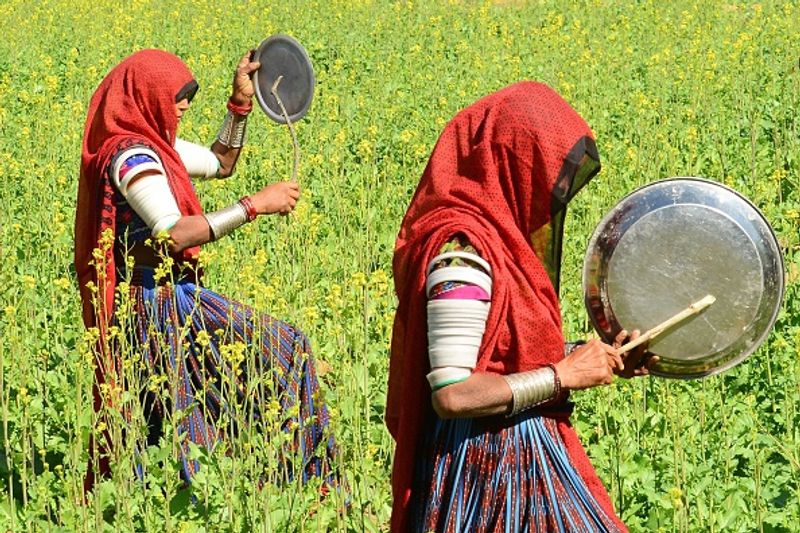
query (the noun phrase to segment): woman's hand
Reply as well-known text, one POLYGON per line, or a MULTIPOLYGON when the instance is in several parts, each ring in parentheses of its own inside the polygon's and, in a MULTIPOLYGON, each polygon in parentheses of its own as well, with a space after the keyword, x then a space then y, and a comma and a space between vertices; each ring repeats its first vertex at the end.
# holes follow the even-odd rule
MULTIPOLYGON (((615 370, 616 374, 627 379, 636 376, 644 376, 649 374, 649 370, 653 365, 659 361, 658 356, 654 356, 647 351, 647 342, 629 351, 620 355, 624 364, 624 368, 620 370, 615 370)), ((634 340, 639 337, 640 333, 637 329, 629 335, 626 330, 623 330, 616 336, 613 347, 617 349, 626 343, 634 340)))
POLYGON ((253 206, 259 214, 268 214, 279 213, 285 215, 291 212, 295 207, 300 195, 300 190, 297 182, 285 181, 271 184, 254 194, 250 196, 253 206))
POLYGON ((607 385, 612 382, 614 373, 623 371, 623 359, 615 353, 614 348, 597 339, 593 339, 577 348, 568 356, 555 365, 562 387, 566 389, 577 390, 589 388, 601 385, 607 385))
POLYGON ((251 77, 252 73, 259 69, 261 65, 259 61, 251 61, 251 56, 255 50, 251 50, 242 56, 236 68, 233 80, 231 99, 233 103, 239 106, 249 106, 255 91, 251 77))

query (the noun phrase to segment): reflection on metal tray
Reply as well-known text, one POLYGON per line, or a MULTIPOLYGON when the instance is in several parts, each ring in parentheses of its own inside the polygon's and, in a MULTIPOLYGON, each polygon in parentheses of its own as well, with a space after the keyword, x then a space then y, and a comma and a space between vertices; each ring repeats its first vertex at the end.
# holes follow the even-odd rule
POLYGON ((708 294, 715 296, 717 301, 703 312, 653 340, 648 350, 661 358, 651 373, 655 375, 677 378, 696 378, 721 372, 745 360, 766 338, 780 310, 784 287, 782 258, 776 238, 762 214, 743 196, 721 184, 696 178, 671 178, 644 186, 622 199, 600 223, 591 238, 584 262, 583 281, 585 303, 594 327, 606 342, 610 342, 621 329, 646 331, 708 294))

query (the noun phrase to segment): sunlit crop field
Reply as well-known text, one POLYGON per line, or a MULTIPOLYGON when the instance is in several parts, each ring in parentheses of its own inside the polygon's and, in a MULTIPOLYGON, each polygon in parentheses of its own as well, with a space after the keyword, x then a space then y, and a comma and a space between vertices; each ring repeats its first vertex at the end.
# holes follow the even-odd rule
MULTIPOLYGON (((391 500, 389 480, 393 443, 383 424, 390 332, 395 303, 391 275, 392 246, 402 216, 440 130, 453 114, 479 97, 520 79, 542 80, 555 88, 586 118, 596 133, 604 170, 573 205, 568 216, 562 288, 565 334, 572 339, 590 335, 580 288, 580 263, 593 227, 618 199, 639 185, 667 176, 696 175, 721 181, 748 195, 771 221, 785 253, 788 282, 784 309, 768 342, 747 362, 719 377, 690 382, 641 379, 575 395, 574 422, 624 521, 635 531, 800 531, 800 302, 798 296, 800 188, 800 6, 795 2, 493 2, 264 2, 259 6, 225 0, 108 2, 4 0, 0 5, 0 342, 0 528, 15 531, 250 531, 377 531, 387 529, 391 500), (233 67, 243 51, 274 32, 291 33, 307 47, 319 81, 311 112, 297 127, 303 153, 300 177, 304 197, 291 218, 266 217, 205 248, 206 285, 297 325, 309 335, 317 355, 331 367, 322 377, 340 451, 338 467, 348 487, 320 499, 319 484, 273 483, 279 466, 270 447, 254 447, 255 436, 244 436, 198 452, 203 472, 189 488, 182 483, 169 434, 141 457, 123 449, 115 473, 84 500, 81 490, 92 428, 91 369, 72 263, 72 233, 83 123, 89 97, 108 69, 131 52, 152 46, 173 51, 185 59, 202 87, 178 133, 184 138, 210 145, 223 117, 233 67), (144 459, 151 463, 146 479, 136 478, 133 466, 144 459)), ((271 181, 289 177, 292 147, 288 133, 256 111, 250 119, 248 142, 233 179, 196 185, 205 208, 218 209, 271 181)))

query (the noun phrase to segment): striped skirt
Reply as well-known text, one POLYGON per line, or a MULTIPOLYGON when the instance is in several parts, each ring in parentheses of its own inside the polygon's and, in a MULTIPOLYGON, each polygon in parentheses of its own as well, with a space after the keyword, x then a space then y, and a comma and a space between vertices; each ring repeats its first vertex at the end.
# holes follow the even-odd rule
POLYGON ((501 423, 488 419, 464 419, 442 420, 434 415, 431 430, 424 436, 416 469, 410 516, 417 532, 459 532, 606 532, 619 531, 614 522, 600 506, 570 462, 555 419, 530 413, 524 413, 501 423))
POLYGON ((142 370, 137 379, 149 431, 148 444, 154 444, 161 437, 166 417, 171 420, 178 437, 184 477, 189 481, 200 465, 190 458, 190 442, 210 450, 220 438, 247 431, 281 443, 281 479, 289 480, 301 475, 303 482, 316 475, 331 480, 330 461, 335 452, 334 441, 328 430, 328 412, 319 395, 319 387, 309 343, 304 334, 291 326, 187 280, 178 281, 167 287, 154 282, 152 269, 136 267, 129 291, 132 309, 129 334, 142 370))

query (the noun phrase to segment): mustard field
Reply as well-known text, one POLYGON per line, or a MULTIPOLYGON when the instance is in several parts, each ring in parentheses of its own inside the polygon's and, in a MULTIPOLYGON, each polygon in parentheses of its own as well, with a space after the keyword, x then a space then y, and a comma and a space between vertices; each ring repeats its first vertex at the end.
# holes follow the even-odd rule
MULTIPOLYGON (((17 531, 388 531, 393 443, 383 423, 394 299, 391 268, 393 245, 400 221, 441 129, 456 112, 478 98, 519 79, 541 80, 559 91, 594 128, 604 169, 573 203, 567 217, 561 294, 566 338, 591 336, 580 284, 583 255, 594 226, 617 201, 636 187, 668 176, 702 176, 731 186, 751 199, 771 222, 785 255, 787 285, 784 306, 769 340, 746 362, 720 376, 685 382, 646 377, 576 394, 573 421, 624 522, 634 531, 800 532, 800 232, 800 3, 786 2, 686 1, 387 2, 383 1, 242 2, 199 0, 108 2, 104 1, 0 1, 0 339, 0 530, 17 531), (281 478, 281 433, 277 407, 271 436, 243 432, 209 450, 192 450, 203 467, 190 486, 182 483, 171 425, 159 443, 142 450, 129 445, 116 450, 114 473, 83 497, 90 433, 99 431, 91 397, 93 332, 84 332, 72 259, 73 225, 84 120, 90 95, 111 67, 137 49, 156 47, 176 53, 188 63, 201 87, 181 125, 180 137, 210 146, 224 116, 234 66, 242 53, 273 33, 289 33, 305 45, 317 72, 317 92, 308 116, 296 125, 301 149, 301 200, 291 217, 265 217, 204 248, 205 285, 296 325, 308 335, 321 364, 323 388, 339 450, 338 471, 346 484, 323 497, 317 480, 305 485, 281 478), (143 479, 134 472, 143 461, 149 466, 143 479)), ((248 140, 234 178, 196 184, 205 209, 215 210, 291 174, 292 148, 289 133, 256 110, 249 119, 248 140)), ((110 429, 133 443, 145 430, 139 418, 118 416, 110 429)), ((139 385, 158 390, 158 380, 139 385)))

